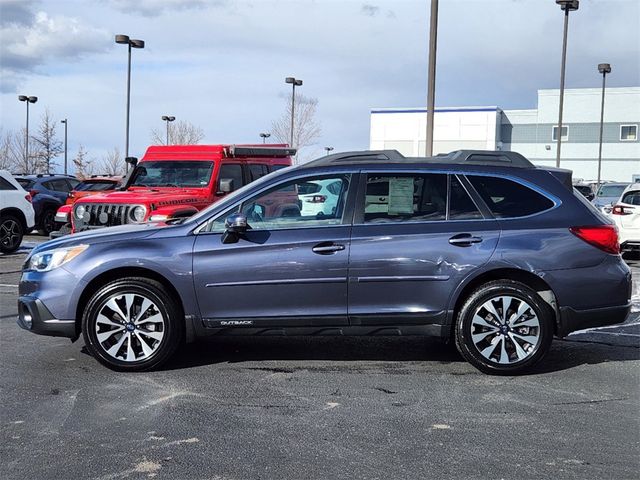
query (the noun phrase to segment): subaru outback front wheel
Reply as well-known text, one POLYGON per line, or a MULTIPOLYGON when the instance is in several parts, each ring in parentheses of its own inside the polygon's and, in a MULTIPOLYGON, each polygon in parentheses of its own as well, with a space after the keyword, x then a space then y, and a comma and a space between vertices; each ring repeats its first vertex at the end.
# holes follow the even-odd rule
POLYGON ((167 294, 162 284, 154 280, 143 278, 133 277, 114 281, 99 289, 92 297, 87 305, 83 316, 82 327, 85 344, 96 359, 111 369, 123 371, 136 371, 149 370, 160 366, 174 353, 182 338, 180 309, 173 298, 167 294))
POLYGON ((494 374, 517 374, 533 366, 548 352, 553 338, 553 318, 551 309, 535 291, 523 283, 510 280, 499 280, 487 283, 473 292, 466 301, 460 310, 457 319, 455 336, 457 348, 466 360, 483 372, 494 374))

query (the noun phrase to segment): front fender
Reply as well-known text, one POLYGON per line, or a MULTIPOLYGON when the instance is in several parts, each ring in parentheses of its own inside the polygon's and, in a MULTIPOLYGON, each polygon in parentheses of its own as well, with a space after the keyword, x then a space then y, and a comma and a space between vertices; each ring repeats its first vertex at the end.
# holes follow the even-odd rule
POLYGON ((193 206, 189 205, 173 205, 171 206, 165 206, 153 211, 150 215, 148 221, 154 222, 157 221, 163 221, 168 220, 174 218, 184 218, 189 217, 193 215, 198 212, 198 209, 193 206))

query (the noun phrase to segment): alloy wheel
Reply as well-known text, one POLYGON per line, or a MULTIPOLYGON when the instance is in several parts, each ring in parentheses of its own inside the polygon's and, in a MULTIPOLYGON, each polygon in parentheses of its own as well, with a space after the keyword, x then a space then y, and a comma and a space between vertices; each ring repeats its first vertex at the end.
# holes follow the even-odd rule
POLYGON ((6 219, 0 226, 0 242, 4 247, 8 249, 12 249, 16 248, 20 241, 21 237, 21 229, 19 224, 15 220, 11 219, 6 219))
POLYGON ((477 308, 471 321, 471 335, 472 341, 476 348, 483 357, 492 362, 505 365, 520 362, 531 356, 535 351, 540 342, 541 331, 540 322, 534 309, 525 301, 519 298, 511 296, 497 296, 486 301, 477 308))
POLYGON ((108 355, 120 361, 131 362, 146 360, 156 353, 165 337, 166 320, 157 305, 150 299, 140 293, 121 293, 112 296, 102 305, 95 321, 95 333, 99 344, 108 355))

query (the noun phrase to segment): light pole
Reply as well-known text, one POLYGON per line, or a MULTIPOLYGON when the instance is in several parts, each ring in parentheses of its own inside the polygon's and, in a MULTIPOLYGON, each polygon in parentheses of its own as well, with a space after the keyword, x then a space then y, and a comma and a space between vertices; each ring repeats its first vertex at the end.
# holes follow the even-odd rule
POLYGON ((175 116, 168 116, 164 115, 160 118, 162 118, 162 120, 166 122, 166 145, 169 145, 169 123, 174 121, 175 120, 175 116))
POLYGON ((556 0, 556 2, 564 12, 564 19, 563 42, 561 68, 560 90, 559 105, 559 116, 556 136, 557 142, 556 167, 560 167, 562 132, 563 108, 564 90, 565 74, 566 58, 567 38, 568 26, 569 12, 577 10, 579 7, 579 0, 556 0))
MULTIPOLYGON (((132 48, 144 48, 145 44, 144 40, 132 39, 126 35, 115 35, 115 42, 119 44, 124 44, 128 45, 128 62, 127 85, 127 96, 126 119, 126 131, 125 154, 125 158, 129 156, 129 128, 130 106, 130 91, 131 69, 131 52, 132 48)), ((128 163, 127 165, 127 172, 128 170, 128 163)))
MULTIPOLYGON (((36 103, 39 98, 35 96, 31 96, 19 95, 19 101, 26 102, 26 122, 25 145, 25 167, 29 166, 28 165, 28 161, 29 155, 28 151, 29 133, 29 103, 36 103)), ((29 171, 24 173, 30 173, 29 171)))
POLYGON ((607 63, 603 63, 598 65, 598 71, 603 75, 602 86, 601 111, 599 141, 598 167, 597 182, 597 190, 600 186, 601 176, 602 148, 603 128, 604 113, 605 93, 605 89, 606 75, 611 72, 611 65, 607 63))
POLYGON ((259 134, 259 135, 263 140, 263 144, 267 143, 266 142, 266 139, 270 137, 272 135, 269 133, 263 133, 265 132, 259 134))
POLYGON ((428 64, 428 81, 427 104, 427 116, 426 133, 425 154, 428 157, 433 155, 433 138, 434 124, 435 92, 436 62, 437 38, 438 2, 438 0, 431 0, 430 19, 429 45, 428 64))
POLYGON ((292 90, 291 113, 291 118, 290 141, 290 147, 294 148, 294 124, 295 102, 295 90, 296 86, 300 86, 304 83, 301 79, 297 79, 293 77, 286 77, 285 82, 288 84, 292 84, 292 90))
POLYGON ((60 123, 64 124, 64 133, 65 131, 64 138, 64 173, 66 176, 68 172, 67 153, 67 135, 68 125, 68 121, 65 117, 65 119, 60 121, 62 122, 60 123))
POLYGON ((330 152, 334 150, 334 147, 330 146, 325 146, 327 147, 324 147, 325 152, 326 150, 326 155, 329 155, 330 152))

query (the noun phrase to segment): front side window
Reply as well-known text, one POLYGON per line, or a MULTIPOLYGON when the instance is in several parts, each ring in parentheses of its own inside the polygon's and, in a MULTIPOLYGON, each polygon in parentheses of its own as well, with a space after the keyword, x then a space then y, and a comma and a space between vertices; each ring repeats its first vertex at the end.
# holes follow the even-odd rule
POLYGON ((487 205, 496 218, 515 218, 535 214, 554 207, 554 202, 545 196, 524 185, 508 179, 498 177, 467 175, 467 178, 487 205))
POLYGON ((248 223, 253 229, 270 230, 274 229, 337 225, 342 223, 347 193, 350 181, 350 175, 340 175, 338 176, 305 178, 284 183, 242 203, 241 210, 247 217, 248 223), (331 190, 327 187, 332 184, 331 190))
POLYGON ((205 187, 209 184, 213 168, 213 162, 209 161, 183 161, 167 160, 165 161, 145 161, 141 163, 136 167, 131 179, 129 186, 138 187, 185 187, 200 188, 205 187))
POLYGON ((409 221, 433 221, 446 220, 447 174, 385 174, 371 173, 367 175, 366 194, 364 210, 364 223, 383 223, 409 221))
POLYGON ((219 176, 219 182, 231 180, 232 182, 231 187, 231 191, 237 190, 244 185, 242 166, 239 164, 223 164, 220 169, 219 176))
POLYGON ((324 226, 337 225, 343 223, 343 219, 348 189, 350 182, 350 175, 341 175, 335 176, 311 177, 290 181, 281 184, 231 207, 209 222, 203 231, 214 233, 220 233, 224 231, 224 223, 226 218, 233 213, 241 212, 247 216, 249 226, 255 230, 267 230, 324 226), (323 187, 327 185, 332 185, 331 190, 323 187))

